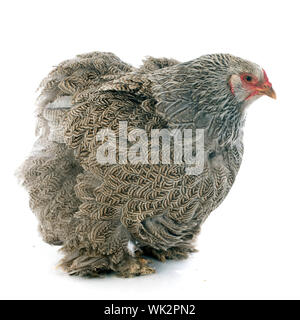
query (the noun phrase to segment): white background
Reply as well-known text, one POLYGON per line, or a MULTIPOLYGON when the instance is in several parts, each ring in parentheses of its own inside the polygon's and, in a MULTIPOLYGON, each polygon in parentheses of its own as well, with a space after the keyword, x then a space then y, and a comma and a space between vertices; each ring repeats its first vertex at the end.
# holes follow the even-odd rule
POLYGON ((1 133, 0 282, 0 298, 5 299, 216 299, 300 299, 299 251, 300 235, 299 185, 300 65, 299 34, 300 30, 298 1, 174 1, 87 1, 28 1, 3 1, 0 6, 1 58, 0 80, 1 96, 0 127, 1 133), (58 248, 43 243, 37 232, 37 221, 29 209, 27 193, 17 183, 14 172, 30 151, 34 138, 35 119, 34 112, 35 91, 40 81, 56 64, 77 54, 95 51, 112 51, 125 61, 137 66, 146 55, 172 57, 182 61, 187 61, 207 53, 228 52, 256 62, 266 70, 278 97, 276 101, 263 97, 249 108, 245 131, 245 153, 243 163, 235 184, 226 200, 207 220, 198 239, 198 252, 188 260, 181 262, 156 263, 158 274, 131 279, 122 279, 112 276, 102 279, 85 279, 70 277, 54 268, 59 260, 58 248))

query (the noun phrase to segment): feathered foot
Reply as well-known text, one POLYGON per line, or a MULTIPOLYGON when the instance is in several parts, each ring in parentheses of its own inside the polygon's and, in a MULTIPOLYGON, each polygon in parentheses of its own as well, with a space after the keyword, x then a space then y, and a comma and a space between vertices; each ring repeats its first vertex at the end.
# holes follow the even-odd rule
POLYGON ((192 247, 188 248, 175 248, 177 247, 166 249, 168 250, 157 250, 153 248, 149 247, 144 247, 143 250, 144 254, 152 257, 162 262, 164 262, 167 260, 178 260, 187 259, 190 253, 196 252, 197 250, 196 249, 192 247))
POLYGON ((138 257, 140 258, 133 258, 123 266, 119 266, 119 271, 117 271, 117 275, 119 276, 128 278, 129 277, 139 276, 152 274, 155 273, 155 269, 151 267, 148 265, 149 261, 143 258, 138 257))
POLYGON ((75 275, 89 277, 102 277, 111 272, 116 272, 117 276, 124 277, 131 277, 150 274, 155 273, 155 269, 150 267, 147 260, 139 257, 135 257, 129 256, 118 264, 113 264, 113 256, 92 256, 81 254, 78 252, 71 254, 67 254, 65 258, 61 262, 58 266, 71 275, 75 275))
POLYGON ((102 276, 109 271, 108 264, 108 259, 104 257, 98 257, 85 255, 81 255, 80 252, 73 252, 75 253, 70 253, 65 256, 57 267, 62 269, 70 275, 84 276, 89 277, 97 277, 102 276))

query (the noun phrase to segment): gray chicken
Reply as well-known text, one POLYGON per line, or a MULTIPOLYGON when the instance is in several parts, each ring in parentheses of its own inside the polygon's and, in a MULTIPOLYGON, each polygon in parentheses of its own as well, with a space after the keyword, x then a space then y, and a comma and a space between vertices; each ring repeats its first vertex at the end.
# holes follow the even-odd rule
MULTIPOLYGON (((43 238, 49 244, 61 245, 65 255, 60 266, 70 274, 97 276, 112 270, 123 277, 149 274, 155 272, 145 257, 149 256, 160 260, 185 258, 194 251, 193 242, 207 216, 223 201, 232 186, 241 163, 243 152, 243 129, 246 108, 255 100, 263 95, 275 98, 275 94, 264 70, 256 64, 228 54, 210 54, 182 64, 172 59, 148 57, 140 68, 135 68, 123 62, 112 53, 95 52, 79 55, 74 59, 65 61, 58 65, 41 84, 41 92, 38 102, 38 137, 31 154, 22 167, 20 173, 23 183, 30 195, 30 207, 38 217, 43 238), (203 135, 202 171, 196 174, 187 174, 186 170, 188 166, 186 162, 152 163, 148 160, 138 163, 116 161, 112 163, 100 163, 97 151, 103 143, 98 136, 99 130, 108 129, 117 134, 121 122, 127 122, 128 132, 140 127, 148 133, 155 129, 202 129, 203 135)), ((133 145, 132 139, 127 138, 128 148, 133 145)), ((174 155, 174 145, 171 145, 170 155, 174 155)))

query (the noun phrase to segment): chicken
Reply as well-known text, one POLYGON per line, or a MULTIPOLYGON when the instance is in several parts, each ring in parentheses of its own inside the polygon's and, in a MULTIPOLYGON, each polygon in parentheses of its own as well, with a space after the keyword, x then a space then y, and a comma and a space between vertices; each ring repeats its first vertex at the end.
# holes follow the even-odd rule
MULTIPOLYGON (((207 216, 224 200, 232 185, 241 164, 243 149, 242 137, 246 108, 262 94, 275 98, 275 94, 264 70, 256 64, 228 54, 210 54, 182 64, 172 59, 148 57, 140 68, 134 68, 111 53, 95 52, 79 55, 74 59, 62 62, 42 81, 37 113, 38 121, 38 137, 31 154, 21 168, 20 175, 30 196, 30 207, 39 219, 40 231, 45 241, 50 244, 61 245, 64 257, 59 265, 71 275, 98 276, 111 270, 124 277, 149 274, 155 272, 146 257, 153 257, 160 260, 187 258, 190 253, 195 251, 193 242, 207 216), (202 166, 199 172, 187 174, 188 162, 152 163, 147 160, 137 163, 130 162, 119 155, 113 163, 100 163, 98 151, 103 142, 97 134, 103 129, 108 129, 117 135, 120 124, 126 122, 128 131, 144 129, 147 134, 156 129, 179 130, 200 129, 203 134, 202 166)), ((134 145, 132 138, 127 137, 127 150, 134 145)), ((170 154, 174 156, 175 144, 171 145, 170 154)))

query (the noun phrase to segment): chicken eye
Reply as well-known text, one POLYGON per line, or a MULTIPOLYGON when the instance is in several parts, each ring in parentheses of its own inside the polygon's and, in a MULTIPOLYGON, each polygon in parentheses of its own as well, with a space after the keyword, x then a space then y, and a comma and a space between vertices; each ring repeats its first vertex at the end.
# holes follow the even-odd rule
POLYGON ((245 80, 248 82, 250 82, 254 79, 250 76, 248 74, 245 78, 245 80))

